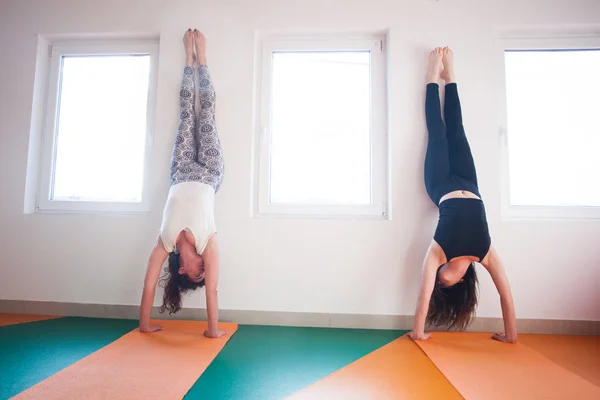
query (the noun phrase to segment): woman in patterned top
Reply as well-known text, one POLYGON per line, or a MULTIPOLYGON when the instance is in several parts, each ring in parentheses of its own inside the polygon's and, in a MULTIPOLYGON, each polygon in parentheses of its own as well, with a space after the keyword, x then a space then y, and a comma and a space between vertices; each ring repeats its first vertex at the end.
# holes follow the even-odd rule
POLYGON ((188 29, 183 38, 186 60, 180 91, 180 119, 171 162, 171 184, 159 236, 150 256, 145 279, 140 314, 140 331, 148 333, 163 329, 158 325, 151 324, 150 318, 156 288, 163 263, 168 258, 168 266, 161 281, 164 287, 163 304, 159 311, 167 311, 171 314, 180 311, 183 293, 205 286, 208 317, 208 328, 204 333, 206 337, 217 338, 227 333, 218 329, 217 287, 219 266, 219 256, 216 240, 216 228, 214 218, 214 197, 222 182, 224 164, 220 144, 215 125, 215 93, 206 63, 206 39, 200 31, 188 29), (199 101, 199 112, 196 116, 196 70, 198 71, 199 101))

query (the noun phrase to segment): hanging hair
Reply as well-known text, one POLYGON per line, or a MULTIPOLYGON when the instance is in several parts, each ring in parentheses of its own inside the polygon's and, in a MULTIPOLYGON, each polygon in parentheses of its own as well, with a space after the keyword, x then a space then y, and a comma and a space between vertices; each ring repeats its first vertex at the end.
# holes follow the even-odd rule
POLYGON ((452 286, 448 287, 439 283, 439 278, 440 268, 436 274, 436 281, 430 302, 427 318, 427 324, 435 326, 443 326, 448 329, 465 330, 473 320, 478 300, 478 281, 474 265, 472 262, 461 281, 452 286))
POLYGON ((182 295, 191 290, 192 291, 204 286, 205 282, 203 278, 200 282, 195 282, 190 280, 186 274, 179 274, 180 263, 181 259, 179 253, 173 252, 169 254, 168 265, 165 269, 165 273, 160 281, 160 286, 164 288, 163 299, 163 303, 159 310, 160 314, 169 311, 169 315, 176 313, 181 309, 182 303, 182 295))

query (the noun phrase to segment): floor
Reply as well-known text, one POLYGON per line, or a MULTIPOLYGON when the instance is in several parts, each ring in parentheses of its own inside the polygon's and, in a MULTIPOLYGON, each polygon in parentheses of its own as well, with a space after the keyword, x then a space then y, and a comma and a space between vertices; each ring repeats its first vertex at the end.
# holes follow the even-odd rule
POLYGON ((578 398, 600 398, 600 341, 598 337, 576 338, 535 335, 524 336, 522 345, 509 347, 489 341, 489 335, 475 334, 438 334, 425 345, 417 345, 405 336, 403 331, 305 328, 239 325, 234 334, 220 342, 201 338, 199 322, 184 322, 166 326, 163 335, 143 335, 136 331, 138 321, 109 319, 32 317, 0 315, 0 399, 21 398, 65 399, 82 397, 77 390, 83 390, 88 398, 128 398, 243 399, 337 399, 516 398, 560 398, 566 391, 578 398), (511 384, 502 380, 502 374, 513 382, 513 392, 505 388, 511 384), (464 376, 479 376, 476 386, 464 376), (142 395, 144 388, 151 388, 150 394, 142 395), (110 386, 117 380, 121 380, 116 388, 110 386), (539 392, 542 383, 547 392, 539 392), (453 362, 459 357, 465 362, 453 362), (549 376, 556 387, 548 383, 549 376))

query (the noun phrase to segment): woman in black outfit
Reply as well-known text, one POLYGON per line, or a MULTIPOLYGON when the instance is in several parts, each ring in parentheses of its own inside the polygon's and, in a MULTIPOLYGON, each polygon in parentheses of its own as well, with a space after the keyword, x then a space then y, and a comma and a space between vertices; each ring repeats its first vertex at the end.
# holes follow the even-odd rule
POLYGON ((428 84, 426 90, 426 117, 428 132, 428 144, 425 162, 425 186, 430 197, 440 210, 438 225, 432 242, 424 260, 422 280, 415 317, 415 324, 410 336, 415 340, 425 340, 430 337, 425 331, 425 324, 440 325, 461 330, 465 329, 472 320, 477 303, 477 279, 473 262, 480 262, 490 274, 499 293, 504 321, 505 333, 493 335, 493 339, 510 343, 516 342, 517 334, 514 306, 509 284, 502 264, 491 243, 484 205, 479 192, 474 162, 462 122, 462 117, 454 70, 452 51, 448 47, 434 49, 429 55, 428 84), (441 78, 446 82, 444 114, 445 124, 442 119, 438 82, 441 78))

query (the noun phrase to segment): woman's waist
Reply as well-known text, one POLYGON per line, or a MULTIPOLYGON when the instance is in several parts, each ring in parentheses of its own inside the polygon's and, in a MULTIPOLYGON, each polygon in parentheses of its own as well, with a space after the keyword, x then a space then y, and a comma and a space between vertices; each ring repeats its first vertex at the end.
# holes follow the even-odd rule
POLYGON ((467 190, 455 190, 448 193, 441 197, 439 204, 441 205, 441 203, 447 200, 454 199, 470 199, 477 200, 481 201, 481 198, 479 196, 472 192, 467 190))
POLYGON ((177 183, 171 186, 169 190, 168 200, 175 198, 180 199, 214 199, 215 192, 213 187, 205 183, 198 181, 188 181, 184 182, 177 183))
POLYGON ((485 207, 483 202, 479 197, 475 196, 471 193, 471 195, 464 195, 460 197, 451 197, 441 200, 439 208, 439 217, 438 226, 441 225, 455 229, 467 230, 472 229, 479 229, 479 227, 485 227, 487 230, 487 217, 485 207))

